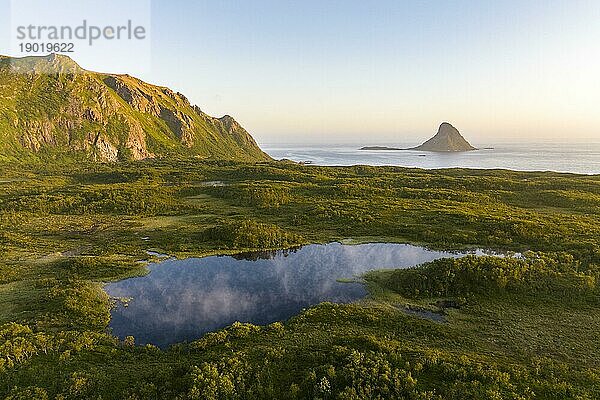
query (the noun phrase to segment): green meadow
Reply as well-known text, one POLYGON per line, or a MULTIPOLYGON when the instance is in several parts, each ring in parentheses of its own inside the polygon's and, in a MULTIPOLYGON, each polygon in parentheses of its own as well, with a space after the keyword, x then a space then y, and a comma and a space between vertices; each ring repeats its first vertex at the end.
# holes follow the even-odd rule
POLYGON ((552 173, 531 173, 496 170, 425 170, 394 167, 306 167, 289 162, 242 163, 179 159, 161 159, 117 164, 0 164, 0 399, 524 399, 595 399, 600 398, 600 177, 552 173), (221 331, 163 350, 150 346, 137 346, 133 337, 120 341, 107 331, 113 301, 102 291, 102 284, 147 273, 140 260, 154 261, 145 251, 152 250, 181 258, 279 248, 334 241, 412 243, 435 249, 453 250, 478 248, 517 253, 517 257, 468 257, 457 260, 441 260, 407 270, 372 271, 363 277, 371 295, 354 304, 319 304, 286 321, 265 326, 237 323, 221 331))

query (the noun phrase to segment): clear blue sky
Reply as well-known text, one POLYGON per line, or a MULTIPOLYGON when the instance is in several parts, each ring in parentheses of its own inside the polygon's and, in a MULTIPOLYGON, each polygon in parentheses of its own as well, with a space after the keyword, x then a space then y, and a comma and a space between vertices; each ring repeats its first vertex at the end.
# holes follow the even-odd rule
MULTIPOLYGON (((533 1, 337 1, 202 1, 152 1, 152 69, 142 74, 142 79, 181 91, 208 113, 215 115, 232 114, 262 143, 311 142, 414 142, 431 136, 443 120, 450 121, 475 143, 509 140, 600 140, 600 0, 533 1)), ((0 53, 6 53, 7 40, 6 13, 1 13, 0 53)), ((105 68, 87 59, 83 66, 89 69, 105 68)), ((0 5, 7 6, 9 0, 0 0, 0 5)))

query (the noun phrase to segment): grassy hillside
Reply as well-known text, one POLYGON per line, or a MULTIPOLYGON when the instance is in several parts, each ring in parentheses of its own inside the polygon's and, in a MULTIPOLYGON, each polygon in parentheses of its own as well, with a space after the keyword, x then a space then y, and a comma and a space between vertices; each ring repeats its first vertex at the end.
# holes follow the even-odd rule
POLYGON ((600 336, 600 288, 600 177, 564 174, 461 170, 430 171, 392 167, 306 167, 284 162, 255 164, 164 159, 113 164, 83 164, 73 167, 0 165, 0 398, 139 399, 593 399, 600 397, 600 336), (248 248, 273 248, 344 239, 407 242, 448 249, 482 247, 523 252, 522 259, 485 257, 438 261, 410 270, 372 272, 365 277, 372 297, 354 305, 319 304, 284 323, 260 327, 242 323, 165 351, 150 346, 134 347, 135 338, 120 341, 106 333, 111 302, 101 289, 101 283, 145 273, 138 260, 147 258, 145 250, 152 249, 181 257, 242 251, 248 248), (432 313, 444 317, 443 323, 418 316, 432 313))
POLYGON ((83 70, 67 56, 52 55, 45 57, 32 57, 17 59, 5 57, 0 58, 0 160, 36 160, 43 159, 113 161, 136 160, 157 157, 192 157, 252 161, 268 160, 268 156, 260 150, 250 135, 232 117, 213 118, 191 104, 184 96, 169 89, 148 84, 127 75, 108 75, 83 70))

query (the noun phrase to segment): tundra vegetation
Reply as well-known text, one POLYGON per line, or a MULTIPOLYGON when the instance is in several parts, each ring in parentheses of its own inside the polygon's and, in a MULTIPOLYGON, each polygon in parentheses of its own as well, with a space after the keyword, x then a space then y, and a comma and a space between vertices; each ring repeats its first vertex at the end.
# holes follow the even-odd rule
POLYGON ((577 399, 600 398, 600 288, 600 176, 453 169, 431 171, 390 167, 311 168, 281 161, 255 164, 178 159, 112 163, 0 164, 0 399, 577 399), (146 273, 141 261, 149 249, 179 257, 279 248, 344 239, 414 243, 441 249, 484 248, 521 253, 519 257, 468 257, 457 260, 441 260, 408 270, 374 271, 364 276, 371 296, 356 304, 320 304, 288 320, 265 326, 237 323, 221 331, 163 350, 150 345, 137 347, 132 336, 121 342, 107 331, 111 301, 102 290, 103 283, 146 273), (405 312, 409 309, 443 314, 446 322, 437 322, 405 312))

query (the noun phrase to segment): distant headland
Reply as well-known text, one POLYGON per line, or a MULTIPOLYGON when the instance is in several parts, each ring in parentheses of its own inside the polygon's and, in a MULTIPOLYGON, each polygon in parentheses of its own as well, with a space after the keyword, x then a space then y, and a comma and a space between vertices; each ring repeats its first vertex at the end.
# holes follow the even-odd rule
POLYGON ((473 147, 460 133, 454 126, 447 122, 443 122, 440 126, 436 135, 421 145, 416 147, 405 149, 382 146, 367 146, 360 149, 361 150, 411 150, 437 152, 461 152, 477 150, 477 148, 473 147))

